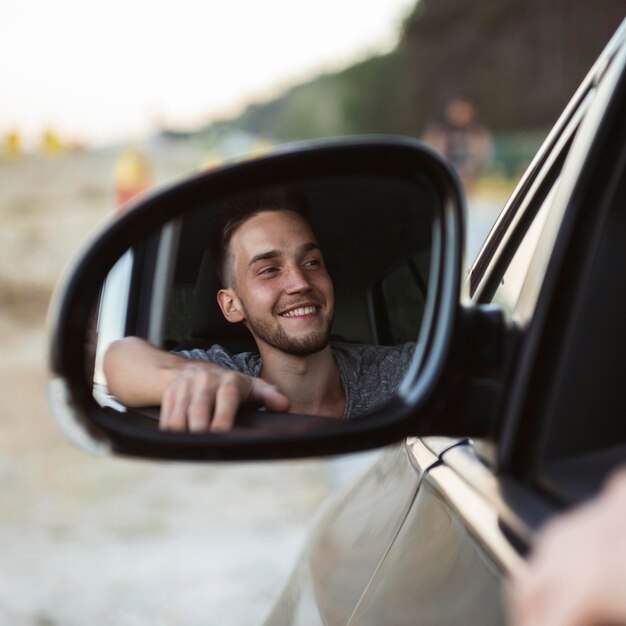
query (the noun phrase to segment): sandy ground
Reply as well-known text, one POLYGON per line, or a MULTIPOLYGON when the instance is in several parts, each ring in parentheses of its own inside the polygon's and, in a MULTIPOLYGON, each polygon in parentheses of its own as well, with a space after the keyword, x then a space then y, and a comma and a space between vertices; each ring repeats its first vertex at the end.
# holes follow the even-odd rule
MULTIPOLYGON (((229 465, 167 464, 90 457, 68 444, 50 419, 45 400, 46 368, 45 312, 51 288, 70 256, 110 213, 114 203, 113 169, 116 153, 70 155, 53 161, 32 157, 16 162, 0 162, 0 401, 0 626, 146 625, 251 624, 259 622, 290 570, 314 511, 335 482, 324 461, 229 465)), ((203 160, 200 150, 170 150, 166 159, 153 154, 154 178, 161 182, 193 169, 203 160)))
MULTIPOLYGON (((351 460, 219 465, 197 464, 163 464, 91 457, 67 444, 49 416, 45 400, 46 358, 44 316, 51 289, 71 255, 97 226, 108 218, 114 203, 113 169, 117 152, 73 154, 52 161, 33 156, 14 162, 0 161, 0 399, 0 626, 115 626, 244 625, 259 623, 292 567, 316 508, 331 490, 372 461, 369 455, 351 460)), ((194 170, 203 159, 202 150, 188 147, 150 154, 157 183, 194 170)), ((477 236, 482 238, 494 213, 488 205, 477 236)))

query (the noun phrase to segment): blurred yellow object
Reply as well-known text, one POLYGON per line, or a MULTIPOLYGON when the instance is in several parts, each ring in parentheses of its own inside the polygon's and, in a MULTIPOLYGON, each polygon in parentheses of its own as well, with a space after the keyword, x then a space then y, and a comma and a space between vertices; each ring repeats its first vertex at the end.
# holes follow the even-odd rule
POLYGON ((41 149, 42 154, 47 157, 56 157, 63 153, 63 147, 60 139, 56 133, 51 130, 46 130, 42 136, 41 149))
POLYGON ((273 142, 269 139, 264 137, 259 137, 254 144, 248 158, 257 158, 262 156, 270 152, 273 146, 273 142))
MULTIPOLYGON (((508 178, 504 176, 495 174, 481 176, 475 180, 472 186, 471 191, 476 197, 487 198, 502 204, 510 197, 514 190, 517 183, 517 178, 508 178)), ((465 191, 469 194, 469 189, 465 191)))
POLYGON ((3 151, 5 156, 10 159, 16 159, 20 157, 22 153, 21 138, 17 131, 12 131, 7 133, 4 139, 4 149, 3 151))
POLYGON ((152 171, 147 158, 141 151, 135 148, 127 148, 123 150, 116 163, 114 172, 117 202, 117 210, 123 213, 124 207, 129 200, 148 189, 152 183, 152 171))
POLYGON ((207 152, 202 161, 200 167, 200 171, 208 171, 213 169, 217 167, 222 164, 224 160, 222 156, 218 151, 214 151, 207 152))

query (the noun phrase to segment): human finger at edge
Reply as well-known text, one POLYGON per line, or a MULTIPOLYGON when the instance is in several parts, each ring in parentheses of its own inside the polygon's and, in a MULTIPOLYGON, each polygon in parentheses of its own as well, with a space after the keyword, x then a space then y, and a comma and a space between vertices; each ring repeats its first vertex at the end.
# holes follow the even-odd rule
POLYGON ((286 395, 281 392, 277 387, 259 379, 253 381, 250 393, 250 400, 264 406, 273 411, 283 412, 289 410, 289 401, 286 395))
POLYGON ((167 430, 174 431, 183 431, 187 430, 187 414, 192 395, 191 385, 191 381, 187 380, 183 380, 168 390, 172 397, 169 401, 168 412, 166 418, 167 430))
POLYGON ((242 390, 234 383, 228 382, 219 386, 216 393, 214 411, 210 429, 213 432, 222 432, 230 430, 234 423, 237 412, 243 401, 242 390))
POLYGON ((215 405, 216 386, 201 381, 194 386, 193 393, 188 408, 188 423, 190 432, 203 432, 209 430, 209 428, 215 405))

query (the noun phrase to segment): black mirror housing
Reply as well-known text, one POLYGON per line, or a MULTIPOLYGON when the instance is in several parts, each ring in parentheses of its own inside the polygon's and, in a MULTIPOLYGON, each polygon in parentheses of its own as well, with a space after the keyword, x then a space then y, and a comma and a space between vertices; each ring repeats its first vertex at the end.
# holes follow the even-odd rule
MULTIPOLYGON (((459 180, 446 162, 423 143, 403 138, 372 137, 299 144, 259 159, 235 163, 197 176, 138 201, 133 209, 99 233, 83 252, 57 288, 49 313, 51 379, 49 383, 49 404, 58 423, 72 441, 93 452, 182 460, 248 460, 302 457, 342 453, 381 446, 411 435, 438 434, 433 416, 435 391, 441 384, 459 314, 459 306, 465 207, 459 180), (167 223, 186 215, 199 206, 211 205, 228 196, 271 185, 287 185, 310 181, 317 182, 382 179, 418 187, 428 199, 431 255, 429 265, 428 292, 414 357, 396 396, 382 408, 362 417, 341 421, 340 426, 312 418, 299 420, 300 427, 282 428, 289 416, 243 411, 240 419, 250 428, 222 434, 164 433, 130 409, 126 415, 94 398, 93 367, 89 363, 89 335, 101 289, 111 269, 123 255, 167 223)), ((329 211, 325 221, 333 220, 329 211)))

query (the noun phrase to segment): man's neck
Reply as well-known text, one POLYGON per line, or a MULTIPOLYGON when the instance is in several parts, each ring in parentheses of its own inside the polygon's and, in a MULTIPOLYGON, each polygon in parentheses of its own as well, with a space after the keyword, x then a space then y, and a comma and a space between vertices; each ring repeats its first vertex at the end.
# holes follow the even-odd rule
POLYGON ((295 413, 341 418, 344 414, 346 400, 339 369, 329 345, 320 352, 305 357, 290 355, 265 346, 259 346, 263 363, 261 377, 268 382, 277 386, 290 399, 290 412, 295 413))

